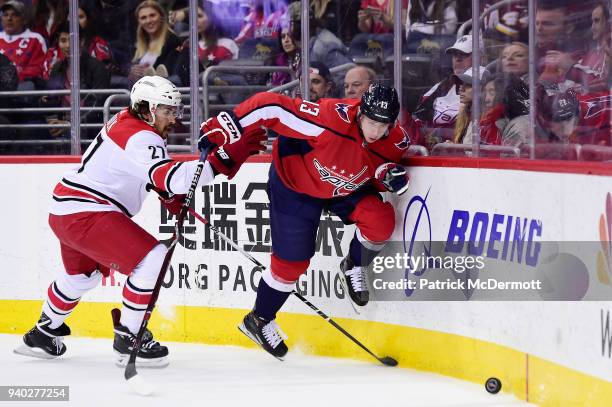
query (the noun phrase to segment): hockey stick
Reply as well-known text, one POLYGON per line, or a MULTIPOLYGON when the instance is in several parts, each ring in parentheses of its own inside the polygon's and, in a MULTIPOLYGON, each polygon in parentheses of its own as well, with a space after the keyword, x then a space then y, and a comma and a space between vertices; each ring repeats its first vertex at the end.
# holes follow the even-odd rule
POLYGON ((148 304, 127 364, 125 369, 124 376, 131 388, 137 393, 141 395, 148 395, 153 392, 154 387, 145 381, 138 373, 136 369, 136 359, 142 342, 143 336, 154 308, 168 267, 178 240, 180 229, 183 224, 203 170, 208 151, 203 151, 191 182, 189 190, 184 200, 176 222, 173 236, 171 240, 170 246, 166 254, 148 304))
MULTIPOLYGON (((294 295, 319 315, 352 341, 361 348, 384 365, 389 366, 395 366, 399 363, 393 358, 388 356, 380 357, 375 354, 360 341, 353 336, 327 315, 303 296, 295 290, 292 290, 292 294, 294 295)), ((205 218, 189 207, 188 212, 207 226, 219 237, 250 260, 262 270, 267 268, 250 254, 242 249, 232 240, 220 231, 205 218)))

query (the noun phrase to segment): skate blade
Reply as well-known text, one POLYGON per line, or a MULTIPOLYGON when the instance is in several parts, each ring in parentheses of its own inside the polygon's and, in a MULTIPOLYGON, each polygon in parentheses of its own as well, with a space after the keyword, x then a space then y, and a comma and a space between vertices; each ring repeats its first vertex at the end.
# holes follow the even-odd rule
POLYGON ((49 360, 58 358, 59 356, 49 354, 40 348, 30 347, 24 344, 23 344, 13 350, 14 353, 25 356, 49 360))
POLYGON ((244 325, 244 323, 241 323, 238 327, 239 330, 246 336, 258 345, 262 349, 267 353, 279 360, 282 361, 284 360, 283 357, 279 357, 272 354, 263 348, 263 347, 260 341, 249 332, 244 325))
MULTIPOLYGON (((160 358, 152 359, 148 359, 137 357, 136 360, 136 367, 141 368, 166 368, 169 364, 169 360, 167 356, 160 358)), ((115 356, 115 365, 122 368, 125 368, 129 360, 130 356, 129 354, 125 355, 114 350, 115 356)))
POLYGON ((360 315, 360 311, 358 310, 357 306, 352 300, 350 296, 348 287, 348 283, 344 274, 344 272, 340 271, 338 272, 340 278, 341 284, 345 293, 345 297, 348 301, 356 314, 360 315))

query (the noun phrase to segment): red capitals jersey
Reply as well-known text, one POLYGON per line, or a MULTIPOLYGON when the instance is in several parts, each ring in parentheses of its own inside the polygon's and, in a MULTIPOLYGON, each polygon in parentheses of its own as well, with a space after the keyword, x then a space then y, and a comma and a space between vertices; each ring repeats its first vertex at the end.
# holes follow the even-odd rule
POLYGON ((0 53, 4 54, 15 65, 20 82, 28 79, 42 77, 43 71, 43 64, 47 48, 44 38, 40 34, 31 32, 30 30, 26 30, 18 35, 7 35, 4 31, 0 32, 0 53))
POLYGON ((272 93, 259 93, 237 106, 235 112, 242 127, 246 130, 255 126, 262 126, 280 134, 273 146, 273 164, 279 176, 285 185, 295 191, 319 198, 332 198, 349 195, 372 180, 376 170, 381 164, 389 162, 399 162, 409 145, 408 135, 398 124, 390 130, 388 136, 370 144, 366 143, 360 132, 357 122, 360 101, 352 99, 322 99, 317 103, 292 98, 272 93))
POLYGON ((578 122, 577 135, 577 142, 581 144, 590 144, 611 145, 612 138, 610 124, 610 111, 612 108, 612 96, 605 91, 600 93, 591 93, 578 96, 580 104, 580 117, 578 122))

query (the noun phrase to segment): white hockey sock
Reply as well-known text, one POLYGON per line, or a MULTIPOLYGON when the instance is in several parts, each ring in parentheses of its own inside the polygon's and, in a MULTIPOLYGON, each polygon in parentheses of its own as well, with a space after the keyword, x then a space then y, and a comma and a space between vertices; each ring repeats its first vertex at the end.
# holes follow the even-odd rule
POLYGON ((60 326, 77 305, 80 299, 84 294, 98 285, 101 280, 101 275, 98 271, 94 271, 90 277, 83 274, 73 275, 69 275, 63 272, 49 287, 47 293, 47 298, 43 305, 42 311, 51 319, 50 328, 54 329, 60 326))
POLYGON ((145 311, 150 301, 152 292, 161 268, 167 249, 164 245, 160 244, 151 250, 135 268, 127 280, 123 290, 123 304, 120 322, 123 326, 127 327, 133 334, 137 334, 143 319, 145 311))

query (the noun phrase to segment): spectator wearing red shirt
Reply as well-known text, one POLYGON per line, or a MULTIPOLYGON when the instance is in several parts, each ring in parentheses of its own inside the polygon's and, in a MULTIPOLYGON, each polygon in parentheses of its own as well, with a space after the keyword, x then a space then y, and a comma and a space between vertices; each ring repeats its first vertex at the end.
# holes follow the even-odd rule
MULTIPOLYGON (((361 32, 368 33, 389 33, 393 32, 394 19, 393 16, 393 0, 361 0, 361 7, 358 13, 358 27, 361 32)), ((406 1, 402 1, 402 21, 406 20, 407 7, 408 5, 406 1)))
POLYGON ((112 59, 112 53, 108 41, 98 35, 97 27, 95 23, 95 19, 91 18, 92 14, 89 8, 82 5, 79 6, 78 14, 80 30, 80 37, 83 41, 83 46, 91 56, 104 63, 109 63, 112 59))
POLYGON ((23 3, 19 1, 7 1, 0 9, 2 13, 2 25, 4 30, 0 32, 0 52, 10 59, 16 68, 19 80, 19 90, 29 90, 34 89, 34 81, 41 78, 43 71, 42 69, 46 51, 46 46, 44 38, 38 34, 26 29, 24 23, 25 7, 23 3))
POLYGON ((582 85, 584 92, 599 92, 607 90, 609 86, 610 72, 610 60, 612 52, 610 46, 610 37, 611 33, 610 20, 610 13, 607 4, 602 2, 595 6, 591 14, 591 30, 593 42, 590 48, 586 53, 568 72, 568 78, 582 85))

